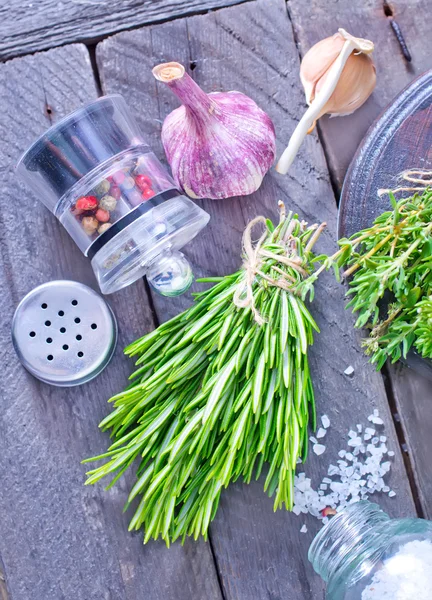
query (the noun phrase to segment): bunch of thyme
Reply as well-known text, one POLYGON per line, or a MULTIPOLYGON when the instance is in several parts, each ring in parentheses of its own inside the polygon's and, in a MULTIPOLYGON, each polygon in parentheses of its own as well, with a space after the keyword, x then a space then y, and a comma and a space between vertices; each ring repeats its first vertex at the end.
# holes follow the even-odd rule
POLYGON ((323 266, 345 267, 344 277, 351 277, 347 295, 352 297, 347 306, 357 313, 356 327, 368 327, 371 333, 363 342, 366 354, 371 355, 371 361, 380 369, 388 358, 395 363, 401 356, 405 356, 412 346, 424 357, 432 358, 432 191, 427 189, 421 193, 397 201, 391 191, 389 195, 393 210, 384 213, 377 217, 371 227, 363 230, 350 237, 339 240, 340 249, 332 258, 324 259, 323 266))

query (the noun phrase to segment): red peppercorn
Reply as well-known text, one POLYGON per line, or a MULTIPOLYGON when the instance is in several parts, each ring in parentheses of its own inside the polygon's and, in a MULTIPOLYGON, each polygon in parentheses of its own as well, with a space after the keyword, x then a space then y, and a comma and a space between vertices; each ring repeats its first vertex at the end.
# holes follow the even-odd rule
POLYGON ((119 200, 119 199, 121 195, 121 191, 119 187, 115 185, 112 185, 109 191, 109 194, 117 200, 119 200))
POLYGON ((135 177, 135 179, 136 185, 143 191, 147 189, 152 187, 152 183, 151 178, 146 175, 140 174, 135 177))
POLYGON ((119 185, 124 181, 125 177, 125 173, 122 171, 116 171, 112 176, 112 180, 118 185, 119 185))
POLYGON ((155 192, 152 190, 148 188, 142 191, 142 197, 144 200, 148 200, 149 199, 155 195, 155 192))
POLYGON ((326 517, 331 516, 336 514, 336 510, 330 507, 326 507, 320 511, 323 517, 326 517))
POLYGON ((76 209, 80 211, 84 211, 91 210, 89 211, 96 209, 98 205, 98 199, 94 196, 84 196, 80 198, 79 198, 76 203, 76 209))
POLYGON ((110 218, 110 214, 108 211, 101 208, 100 208, 96 211, 95 216, 96 218, 99 222, 104 223, 108 222, 110 218))

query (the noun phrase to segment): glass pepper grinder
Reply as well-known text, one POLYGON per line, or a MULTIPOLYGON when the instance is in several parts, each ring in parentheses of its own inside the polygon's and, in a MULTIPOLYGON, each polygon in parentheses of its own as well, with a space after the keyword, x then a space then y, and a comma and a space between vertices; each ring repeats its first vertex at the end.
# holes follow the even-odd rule
POLYGON ((119 94, 104 97, 82 107, 53 126, 24 153, 17 165, 17 172, 51 212, 58 218, 84 254, 89 257, 101 290, 105 294, 115 292, 145 275, 154 289, 164 295, 173 296, 184 292, 192 282, 193 276, 188 262, 179 250, 207 224, 210 216, 179 191, 170 176, 145 141, 123 98, 119 94))
POLYGON ((432 522, 417 518, 392 519, 375 504, 365 501, 350 505, 333 517, 316 536, 311 545, 308 556, 315 570, 327 583, 326 599, 333 600, 432 600, 432 522))

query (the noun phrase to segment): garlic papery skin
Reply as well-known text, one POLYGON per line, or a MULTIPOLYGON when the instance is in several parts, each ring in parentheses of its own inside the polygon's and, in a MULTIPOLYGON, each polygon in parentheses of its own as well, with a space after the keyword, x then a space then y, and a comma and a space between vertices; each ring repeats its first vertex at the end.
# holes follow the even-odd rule
POLYGON ((274 162, 276 149, 274 126, 269 116, 259 108, 251 98, 237 91, 221 92, 206 94, 186 72, 180 63, 165 63, 154 67, 153 72, 156 79, 166 84, 181 101, 183 105, 173 111, 166 117, 162 127, 162 143, 176 183, 182 189, 192 198, 203 198, 220 199, 251 194, 258 189, 264 176, 274 162))
POLYGON ((286 174, 294 159, 305 136, 314 128, 316 120, 321 116, 328 113, 335 117, 350 114, 362 105, 370 95, 375 87, 376 81, 376 72, 374 64, 369 55, 373 52, 374 44, 368 40, 354 37, 341 28, 337 34, 320 42, 311 48, 303 59, 300 74, 309 107, 298 124, 291 138, 276 167, 279 173, 286 174))

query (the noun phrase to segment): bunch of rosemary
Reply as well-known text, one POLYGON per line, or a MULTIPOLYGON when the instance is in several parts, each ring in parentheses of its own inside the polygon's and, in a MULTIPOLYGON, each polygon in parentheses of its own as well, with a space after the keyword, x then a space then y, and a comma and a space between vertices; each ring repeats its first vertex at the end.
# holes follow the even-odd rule
POLYGON ((293 214, 287 214, 281 202, 281 217, 277 228, 260 216, 249 225, 244 234, 245 261, 241 270, 229 276, 201 280, 215 282, 213 287, 196 295, 195 305, 129 346, 125 353, 138 358, 129 388, 111 399, 115 409, 99 424, 103 430, 110 429, 115 440, 106 453, 83 462, 106 459, 105 464, 88 472, 87 484, 92 484, 107 476, 112 476, 111 487, 138 458, 137 480, 131 491, 125 509, 136 497, 140 499, 129 529, 145 528, 145 541, 161 536, 167 543, 189 535, 206 537, 210 521, 214 518, 222 488, 240 477, 246 482, 260 475, 264 463, 270 464, 263 488, 275 497, 274 507, 293 506, 293 482, 297 460, 306 458, 310 414, 315 428, 314 397, 308 362, 308 348, 313 342, 313 329, 318 329, 303 299, 307 292, 313 293, 310 275, 315 256, 311 250, 324 225, 308 227, 293 214), (265 224, 265 232, 254 246, 251 239, 252 227, 258 223, 265 224))
POLYGON ((340 249, 329 261, 335 261, 338 267, 347 267, 344 277, 352 276, 348 293, 352 298, 348 304, 358 315, 356 327, 367 327, 371 329, 369 336, 363 342, 367 354, 371 355, 371 361, 380 369, 388 358, 395 362, 413 346, 424 357, 432 358, 432 191, 428 188, 422 193, 396 201, 394 194, 389 193, 393 209, 377 217, 371 227, 357 233, 350 238, 339 240, 340 249))

